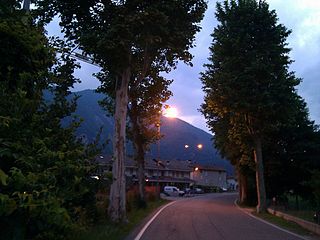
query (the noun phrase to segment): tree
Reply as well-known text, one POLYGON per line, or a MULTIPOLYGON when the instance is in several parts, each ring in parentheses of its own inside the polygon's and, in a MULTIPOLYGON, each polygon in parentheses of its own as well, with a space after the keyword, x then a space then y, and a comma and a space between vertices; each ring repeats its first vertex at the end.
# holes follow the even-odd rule
POLYGON ((128 88, 133 72, 137 74, 138 84, 148 75, 152 63, 163 66, 174 67, 179 59, 189 63, 192 57, 188 50, 193 46, 194 35, 201 28, 198 24, 203 17, 206 6, 205 0, 181 0, 168 2, 139 0, 133 1, 102 1, 98 0, 82 1, 70 1, 58 0, 54 1, 38 0, 37 4, 39 11, 43 13, 46 20, 51 19, 56 13, 61 15, 61 25, 67 38, 75 41, 84 52, 92 55, 95 60, 116 84, 115 95, 115 121, 113 179, 110 195, 109 215, 113 221, 126 221, 124 164, 125 156, 125 143, 126 135, 125 131, 128 100, 128 88))
POLYGON ((238 125, 238 126, 234 128, 232 127, 231 118, 232 114, 227 114, 222 118, 212 115, 214 113, 207 107, 205 102, 202 106, 202 112, 207 120, 207 123, 210 129, 214 134, 213 138, 216 149, 220 152, 221 156, 229 160, 234 167, 237 173, 239 188, 239 201, 243 204, 252 203, 249 198, 249 188, 252 187, 248 185, 248 178, 252 176, 252 171, 254 171, 254 162, 252 157, 250 153, 251 151, 250 143, 247 136, 245 126, 238 125))
MULTIPOLYGON (((134 159, 138 165, 138 179, 140 200, 145 203, 144 189, 145 183, 144 160, 146 151, 151 143, 153 143, 161 137, 156 126, 159 124, 159 112, 161 112, 162 107, 172 94, 168 88, 172 81, 173 80, 168 80, 159 75, 159 68, 152 67, 148 76, 145 78, 137 85, 138 79, 133 73, 132 81, 130 82, 128 94, 129 95, 128 112, 129 121, 128 124, 128 138, 132 141, 134 150, 134 159)), ((108 84, 104 84, 98 88, 98 91, 107 95, 100 103, 103 107, 107 109, 111 114, 114 106, 114 96, 113 92, 114 86, 108 84)), ((107 75, 101 73, 96 75, 101 82, 107 82, 107 75)))
POLYGON ((244 133, 236 130, 238 126, 244 126, 246 134, 249 138, 256 166, 256 178, 258 202, 257 212, 266 211, 266 199, 262 153, 265 139, 270 131, 276 128, 289 117, 292 110, 291 103, 295 97, 295 86, 300 82, 288 68, 291 62, 288 55, 290 50, 286 47, 286 39, 290 33, 283 25, 277 23, 277 17, 275 11, 270 11, 268 5, 265 1, 247 0, 232 0, 217 4, 216 16, 219 22, 212 35, 213 41, 211 48, 210 63, 206 65, 207 70, 202 75, 203 88, 206 94, 204 110, 211 113, 212 117, 224 118, 226 114, 230 115, 231 128, 235 130, 228 133, 232 135, 244 133))
POLYGON ((145 201, 144 187, 145 183, 145 178, 144 163, 145 153, 150 144, 154 142, 160 138, 157 125, 159 122, 159 113, 161 110, 164 102, 167 101, 172 94, 168 87, 172 81, 159 76, 156 69, 151 76, 146 78, 137 87, 131 88, 130 87, 129 94, 130 103, 128 113, 131 122, 130 127, 130 135, 134 145, 134 159, 138 164, 138 179, 140 200, 145 201))
POLYGON ((271 137, 266 142, 265 154, 266 176, 266 183, 268 187, 268 191, 271 196, 281 195, 290 192, 294 192, 294 194, 307 197, 311 194, 309 187, 303 184, 311 178, 310 170, 315 168, 314 164, 319 147, 319 139, 317 139, 317 129, 313 121, 310 121, 307 107, 305 102, 301 97, 297 95, 295 101, 290 104, 295 107, 291 117, 275 131, 271 133, 271 137))
POLYGON ((77 140, 74 132, 79 123, 73 120, 69 126, 61 127, 61 120, 66 117, 71 116, 76 106, 74 101, 66 99, 70 94, 69 88, 78 80, 73 77, 75 61, 69 57, 70 49, 63 41, 50 41, 45 37, 43 27, 36 24, 31 16, 19 9, 19 1, 9 1, 1 4, 0 15, 0 32, 1 56, 7 56, 0 60, 0 183, 0 217, 1 239, 63 239, 79 226, 79 214, 84 215, 91 212, 88 206, 94 207, 94 184, 90 178, 94 168, 90 161, 90 151, 77 140), (60 58, 56 58, 55 53, 58 47, 61 53, 60 58), (43 98, 50 92, 50 100, 43 98))

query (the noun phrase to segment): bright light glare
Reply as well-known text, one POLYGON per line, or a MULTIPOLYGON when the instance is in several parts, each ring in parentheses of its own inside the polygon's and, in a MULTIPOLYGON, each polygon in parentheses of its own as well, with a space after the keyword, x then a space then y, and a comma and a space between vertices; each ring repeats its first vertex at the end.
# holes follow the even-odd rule
POLYGON ((197 147, 198 149, 202 149, 203 147, 203 145, 202 144, 198 144, 197 147))
POLYGON ((178 111, 177 109, 173 107, 170 107, 164 110, 164 114, 162 114, 166 117, 171 118, 176 118, 178 115, 178 111))
POLYGON ((189 145, 186 144, 184 147, 187 149, 188 147, 189 149, 189 145))

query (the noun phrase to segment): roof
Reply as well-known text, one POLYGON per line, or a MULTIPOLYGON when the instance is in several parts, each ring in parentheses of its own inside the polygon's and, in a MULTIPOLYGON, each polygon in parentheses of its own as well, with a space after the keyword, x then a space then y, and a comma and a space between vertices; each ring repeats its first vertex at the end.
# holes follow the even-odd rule
POLYGON ((218 171, 222 172, 220 171, 226 172, 226 169, 219 167, 218 167, 214 165, 206 165, 198 164, 194 164, 192 165, 194 169, 196 166, 199 170, 214 171, 218 171))
MULTIPOLYGON (((155 170, 159 169, 160 170, 165 170, 165 169, 173 171, 179 171, 192 172, 195 167, 197 167, 201 170, 214 171, 227 171, 223 168, 222 168, 212 165, 205 165, 194 163, 192 163, 188 160, 163 160, 149 159, 145 159, 145 169, 155 170)), ((100 155, 96 157, 96 160, 99 164, 104 165, 111 165, 113 161, 113 160, 111 156, 100 155)), ((127 167, 131 167, 136 168, 138 163, 131 158, 127 157, 125 161, 125 166, 127 167)))

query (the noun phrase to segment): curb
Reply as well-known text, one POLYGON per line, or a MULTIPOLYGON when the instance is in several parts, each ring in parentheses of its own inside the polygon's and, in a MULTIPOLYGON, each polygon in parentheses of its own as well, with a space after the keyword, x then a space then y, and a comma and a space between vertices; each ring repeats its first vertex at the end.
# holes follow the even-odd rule
POLYGON ((237 203, 237 201, 236 199, 234 203, 237 208, 244 213, 253 218, 268 225, 273 227, 279 230, 292 235, 301 239, 306 240, 310 240, 302 236, 287 230, 280 227, 276 225, 259 218, 253 215, 252 214, 251 212, 247 211, 239 206, 237 203))
POLYGON ((320 225, 304 220, 299 218, 282 212, 277 210, 271 209, 273 208, 268 208, 267 210, 269 213, 274 215, 296 223, 307 230, 316 234, 320 235, 320 225))

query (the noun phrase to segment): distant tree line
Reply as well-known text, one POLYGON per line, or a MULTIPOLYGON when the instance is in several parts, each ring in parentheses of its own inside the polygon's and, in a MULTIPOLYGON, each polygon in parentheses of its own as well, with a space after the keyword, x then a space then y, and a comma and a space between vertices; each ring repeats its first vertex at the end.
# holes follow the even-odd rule
POLYGON ((202 111, 214 136, 215 145, 223 156, 230 160, 237 170, 240 189, 240 202, 257 202, 257 212, 265 212, 267 205, 267 199, 289 193, 311 198, 319 203, 320 135, 319 129, 309 118, 308 111, 305 101, 297 94, 296 86, 302 81, 289 71, 290 59, 286 40, 291 32, 279 23, 275 10, 270 10, 266 1, 246 0, 228 0, 216 5, 216 17, 219 23, 212 33, 213 40, 210 50, 210 58, 205 70, 202 74, 203 89, 205 93, 205 101, 202 107, 202 111))

